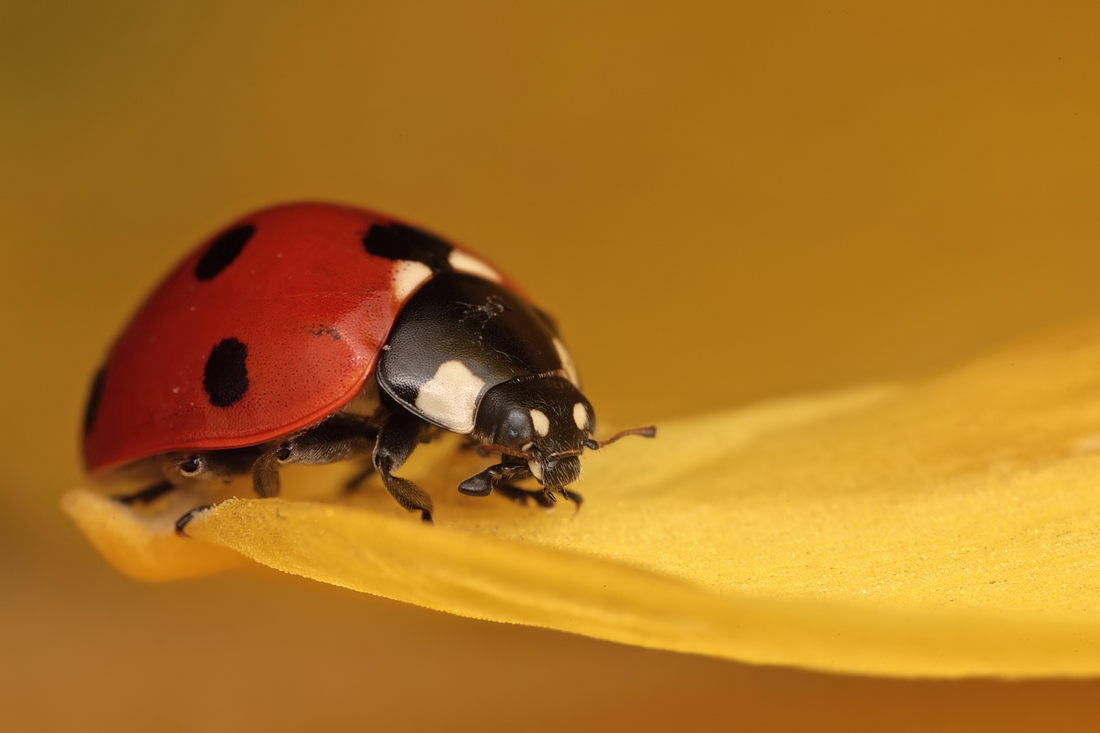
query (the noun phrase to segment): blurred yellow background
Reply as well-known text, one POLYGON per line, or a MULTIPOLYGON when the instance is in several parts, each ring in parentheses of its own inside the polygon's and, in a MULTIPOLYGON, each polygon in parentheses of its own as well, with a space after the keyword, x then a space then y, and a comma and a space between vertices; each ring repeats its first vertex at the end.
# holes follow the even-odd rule
POLYGON ((9 324, 0 375, 0 446, 0 709, 15 728, 270 730, 381 725, 462 730, 746 725, 905 729, 991 727, 1023 730, 1058 717, 1085 727, 1100 683, 888 682, 765 668, 624 647, 540 630, 478 623, 261 571, 169 586, 140 586, 105 566, 56 508, 59 494, 82 481, 75 436, 90 375, 131 310, 170 265, 211 231, 250 208, 293 199, 332 199, 392 212, 472 246, 521 281, 562 324, 603 422, 624 425, 723 408, 786 393, 921 374, 1011 338, 1099 312, 1100 220, 1100 10, 1092 3, 545 3, 27 2, 0 2, 0 302, 9 324))

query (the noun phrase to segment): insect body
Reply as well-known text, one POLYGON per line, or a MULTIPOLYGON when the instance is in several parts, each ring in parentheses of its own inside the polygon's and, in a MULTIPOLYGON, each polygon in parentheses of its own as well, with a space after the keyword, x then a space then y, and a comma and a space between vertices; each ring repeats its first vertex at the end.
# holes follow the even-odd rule
MULTIPOLYGON (((483 450, 502 453, 500 462, 460 483, 460 492, 482 497, 495 491, 548 505, 555 489, 579 502, 580 497, 565 488, 579 477, 581 452, 607 444, 592 439, 596 415, 582 392, 574 364, 550 319, 530 303, 514 283, 474 253, 386 216, 350 207, 308 203, 270 207, 239 220, 187 257, 156 289, 122 333, 93 382, 84 423, 84 459, 95 476, 136 464, 157 465, 164 479, 124 501, 147 501, 190 479, 226 479, 250 472, 260 497, 279 493, 279 465, 371 459, 354 484, 376 470, 390 493, 404 507, 431 521, 432 498, 414 483, 395 474, 416 447, 441 429, 465 435, 483 450), (529 492, 513 484, 532 476, 543 489, 529 492)), ((650 428, 620 433, 653 435, 650 428)))

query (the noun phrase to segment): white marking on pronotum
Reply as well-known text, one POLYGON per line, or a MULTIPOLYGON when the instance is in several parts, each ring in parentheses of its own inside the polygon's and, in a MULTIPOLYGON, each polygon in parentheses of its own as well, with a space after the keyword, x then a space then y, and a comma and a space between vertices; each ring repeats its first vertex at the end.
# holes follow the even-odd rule
POLYGON ((583 431, 588 427, 589 421, 589 414, 587 409, 583 403, 578 402, 574 404, 573 412, 573 416, 578 429, 583 431))
POLYGON ((557 352, 563 368, 569 381, 579 388, 580 386, 580 379, 573 360, 570 354, 564 345, 559 339, 555 337, 553 343, 557 352))
POLYGON ((543 478, 543 472, 541 464, 537 461, 529 459, 528 464, 529 469, 534 477, 539 481, 542 482, 543 478))
POLYGON ((539 436, 544 437, 548 435, 550 427, 550 421, 546 414, 537 409, 531 409, 530 414, 535 431, 539 436))
POLYGON ((449 264, 457 271, 481 277, 496 282, 500 282, 502 278, 500 274, 493 268, 483 261, 467 253, 456 250, 452 250, 448 257, 449 264))
POLYGON ((400 260, 395 263, 393 271, 393 289, 395 297, 399 302, 403 302, 409 295, 432 275, 432 270, 424 263, 408 260, 400 260))
POLYGON ((432 378, 420 387, 415 404, 422 413, 443 427, 457 433, 467 434, 473 431, 477 400, 485 384, 484 380, 472 373, 470 369, 459 360, 449 360, 441 364, 432 378))

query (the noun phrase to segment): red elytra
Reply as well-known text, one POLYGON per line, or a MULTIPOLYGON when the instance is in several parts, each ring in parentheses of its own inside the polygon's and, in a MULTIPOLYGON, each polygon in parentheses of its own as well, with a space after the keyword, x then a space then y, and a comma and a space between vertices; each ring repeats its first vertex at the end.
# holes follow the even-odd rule
MULTIPOLYGON (((86 467, 96 475, 162 452, 237 448, 263 443, 313 424, 352 401, 373 372, 386 337, 409 292, 398 295, 393 286, 398 262, 366 253, 362 239, 372 226, 401 223, 389 217, 357 208, 327 204, 307 203, 275 206, 241 218, 222 232, 251 224, 256 230, 230 264, 209 280, 199 280, 194 272, 216 236, 183 260, 147 299, 111 349, 93 398, 83 444, 86 467), (248 388, 230 411, 213 405, 203 385, 205 365, 214 347, 228 338, 247 345, 248 388)), ((504 280, 507 287, 521 293, 512 281, 504 280)))

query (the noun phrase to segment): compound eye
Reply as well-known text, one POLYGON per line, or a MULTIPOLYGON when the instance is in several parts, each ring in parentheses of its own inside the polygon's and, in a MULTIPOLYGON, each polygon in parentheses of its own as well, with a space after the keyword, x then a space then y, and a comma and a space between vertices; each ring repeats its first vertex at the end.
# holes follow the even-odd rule
POLYGON ((530 415, 526 410, 516 408, 509 411, 498 428, 498 441, 501 445, 509 447, 518 447, 532 441, 533 437, 533 427, 530 415))
POLYGON ((178 468, 181 475, 185 477, 193 477, 202 472, 205 466, 205 462, 202 457, 197 455, 189 457, 179 464, 178 468))

